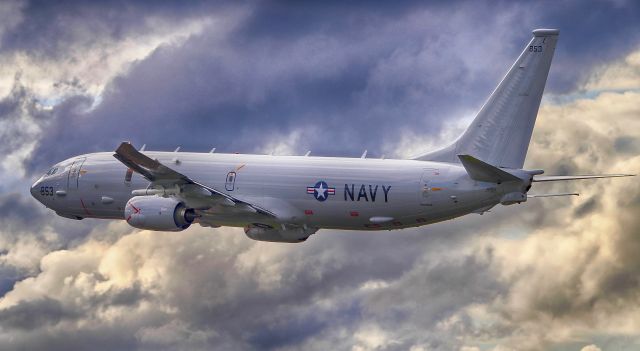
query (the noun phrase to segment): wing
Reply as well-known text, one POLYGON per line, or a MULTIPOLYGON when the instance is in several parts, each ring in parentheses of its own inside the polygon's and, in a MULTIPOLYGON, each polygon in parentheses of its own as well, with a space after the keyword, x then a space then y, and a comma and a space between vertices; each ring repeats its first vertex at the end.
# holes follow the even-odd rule
POLYGON ((559 181, 574 180, 589 179, 606 178, 621 177, 636 176, 631 174, 607 174, 605 175, 587 175, 565 176, 534 176, 533 182, 542 182, 559 181))
POLYGON ((189 199, 199 203, 207 203, 211 206, 222 204, 234 208, 234 213, 239 210, 262 215, 267 216, 273 219, 278 218, 275 214, 261 207, 239 199, 224 193, 211 187, 198 182, 182 174, 143 154, 137 150, 129 142, 123 142, 116 150, 113 156, 125 165, 134 171, 140 174, 148 180, 155 186, 160 186, 164 188, 177 188, 181 190, 178 193, 188 201, 189 199))

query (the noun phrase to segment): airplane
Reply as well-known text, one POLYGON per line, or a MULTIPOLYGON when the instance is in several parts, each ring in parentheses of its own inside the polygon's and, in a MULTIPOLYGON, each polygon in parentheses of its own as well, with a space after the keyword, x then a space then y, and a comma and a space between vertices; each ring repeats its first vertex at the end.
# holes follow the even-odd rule
POLYGON ((543 169, 522 169, 559 34, 557 29, 535 29, 531 39, 463 134, 447 147, 409 159, 388 159, 356 158, 300 156, 286 156, 215 153, 215 148, 208 153, 166 152, 138 150, 128 142, 121 143, 115 151, 85 154, 70 158, 55 165, 30 187, 32 196, 61 216, 72 219, 95 218, 124 220, 135 228, 159 231, 183 231, 196 222, 205 227, 242 227, 249 238, 262 241, 295 243, 304 241, 320 229, 361 230, 390 230, 421 226, 475 213, 482 214, 497 205, 520 204, 533 197, 566 196, 579 194, 571 193, 528 195, 533 183, 582 179, 633 176, 628 174, 561 176, 543 176, 543 169))

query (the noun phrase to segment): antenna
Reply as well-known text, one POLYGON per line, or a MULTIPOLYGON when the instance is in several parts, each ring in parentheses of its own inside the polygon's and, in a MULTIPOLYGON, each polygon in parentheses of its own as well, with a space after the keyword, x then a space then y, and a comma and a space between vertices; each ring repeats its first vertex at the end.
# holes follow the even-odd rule
MULTIPOLYGON (((176 165, 180 164, 181 162, 178 158, 177 154, 172 160, 176 165)), ((174 151, 174 153, 178 153, 181 147, 179 145, 174 151)))

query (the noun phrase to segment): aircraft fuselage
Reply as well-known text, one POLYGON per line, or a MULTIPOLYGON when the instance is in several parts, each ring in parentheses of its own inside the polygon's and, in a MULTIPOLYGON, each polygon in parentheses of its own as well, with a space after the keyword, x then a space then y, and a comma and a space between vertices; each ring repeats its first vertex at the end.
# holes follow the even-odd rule
MULTIPOLYGON (((167 152, 145 152, 146 155, 204 184, 237 198, 268 209, 277 214, 280 221, 320 228, 367 230, 395 229, 423 225, 453 218, 492 207, 500 201, 501 196, 515 190, 503 188, 499 185, 471 180, 462 166, 456 164, 408 160, 231 154, 167 152)), ((81 218, 125 219, 124 210, 127 203, 133 196, 131 191, 147 189, 151 183, 116 160, 111 153, 94 153, 71 158, 58 164, 54 174, 44 176, 32 186, 32 194, 45 205, 64 217, 81 218)), ((205 226, 245 226, 263 221, 262 217, 240 212, 236 214, 223 213, 202 207, 198 221, 205 226)), ((167 188, 167 194, 176 195, 179 190, 167 188)))

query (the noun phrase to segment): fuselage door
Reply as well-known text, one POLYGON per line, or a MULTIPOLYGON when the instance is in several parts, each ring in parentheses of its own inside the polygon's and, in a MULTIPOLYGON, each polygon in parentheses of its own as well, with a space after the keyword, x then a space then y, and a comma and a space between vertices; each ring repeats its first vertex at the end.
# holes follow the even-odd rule
POLYGON ((421 199, 420 204, 423 206, 433 206, 433 199, 431 187, 432 187, 433 179, 434 174, 438 174, 439 169, 424 169, 422 175, 420 185, 421 189, 420 190, 420 195, 421 199))
POLYGON ((78 188, 80 172, 81 172, 81 168, 86 158, 82 158, 73 162, 73 163, 70 167, 67 178, 67 189, 71 190, 75 190, 78 188))

